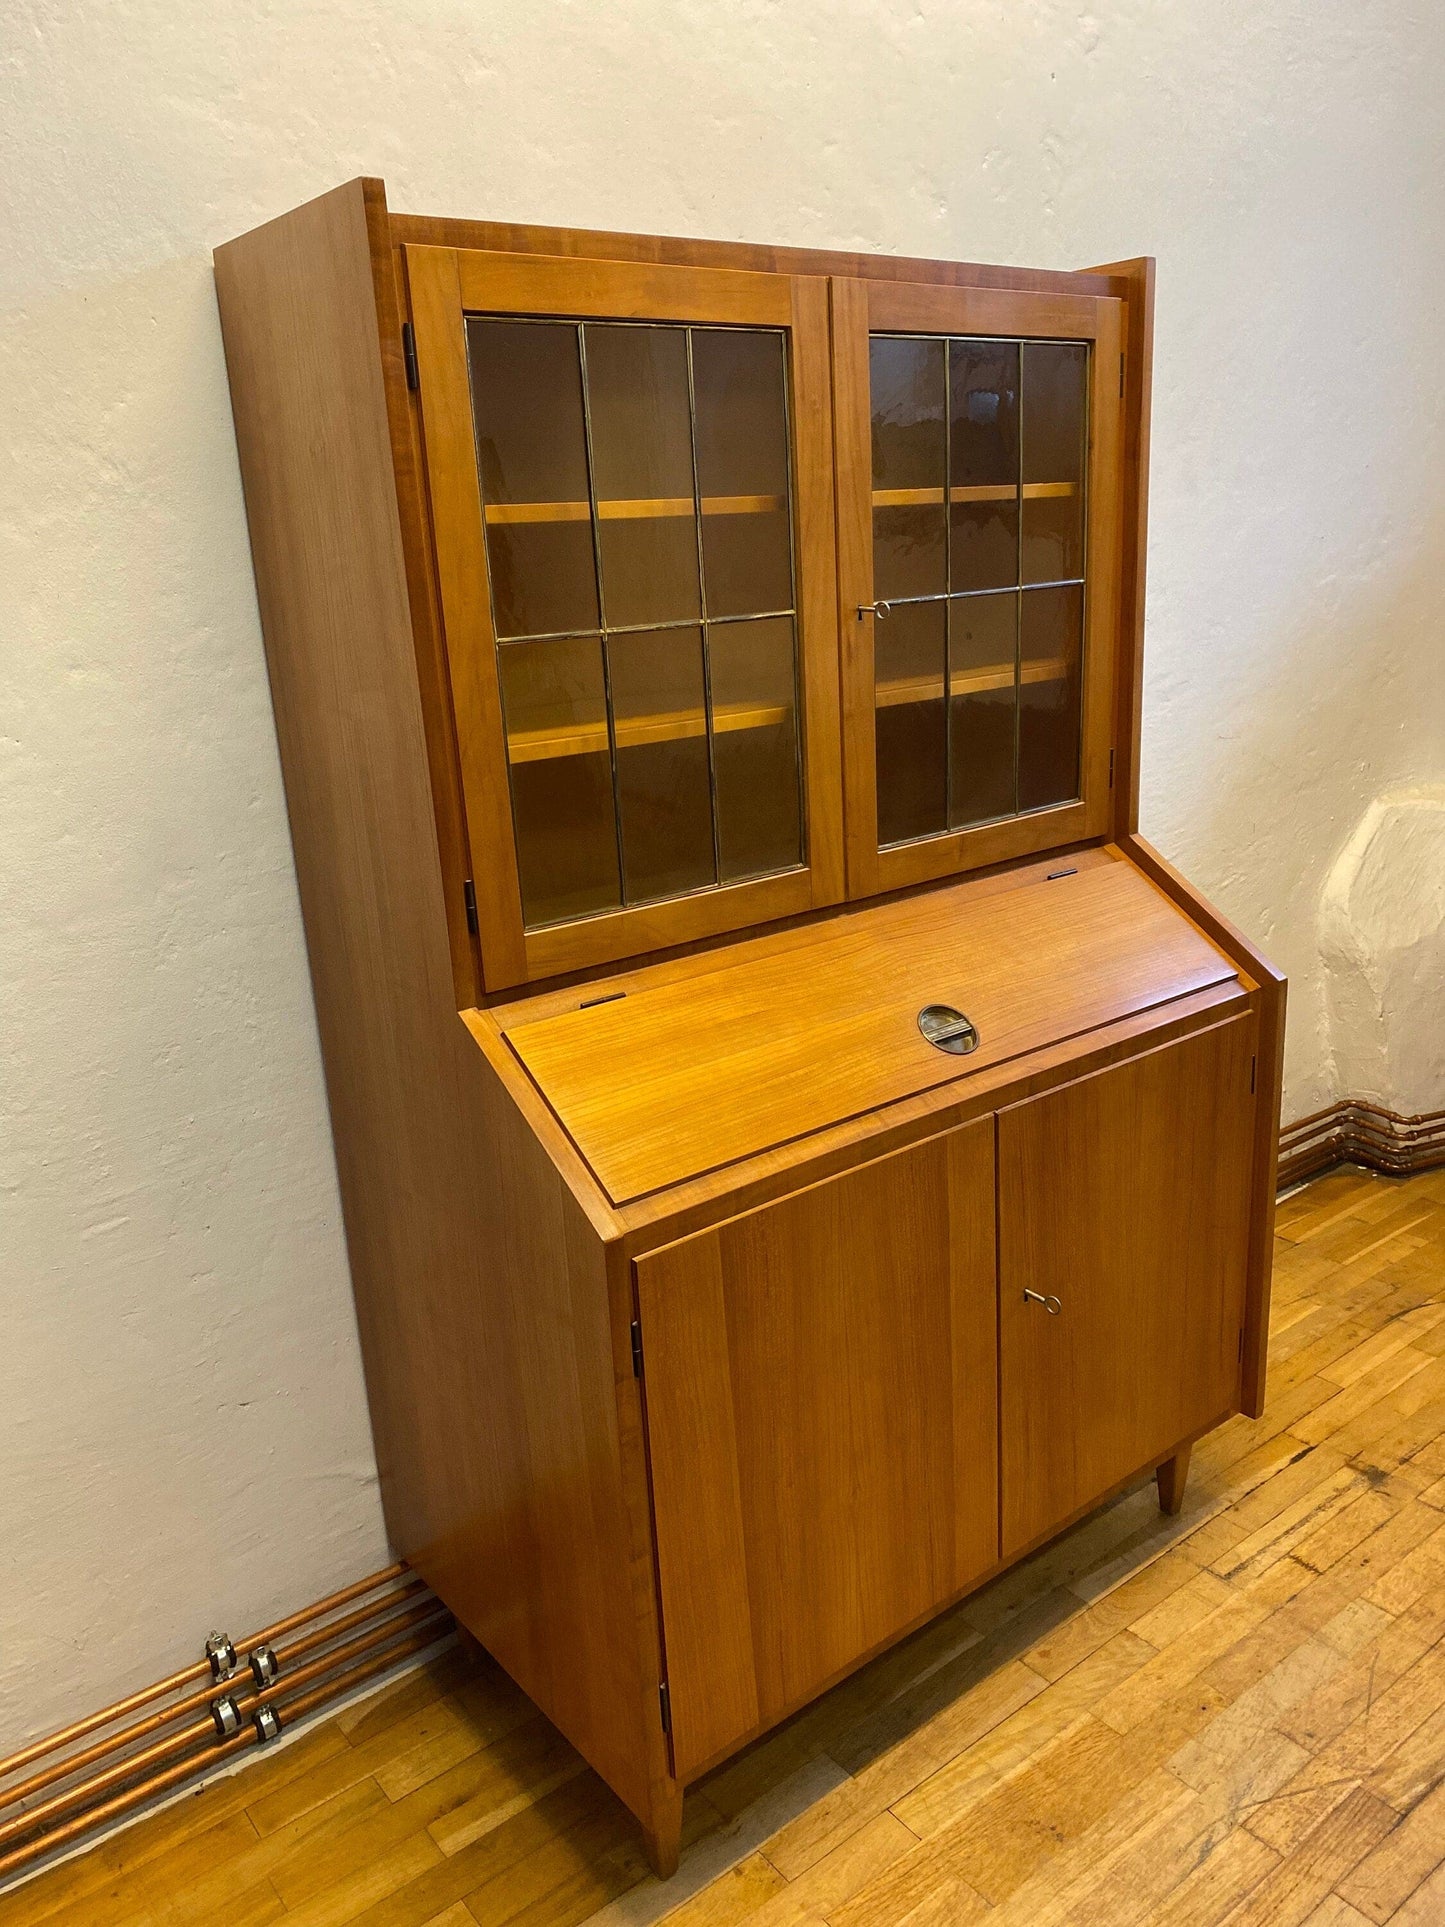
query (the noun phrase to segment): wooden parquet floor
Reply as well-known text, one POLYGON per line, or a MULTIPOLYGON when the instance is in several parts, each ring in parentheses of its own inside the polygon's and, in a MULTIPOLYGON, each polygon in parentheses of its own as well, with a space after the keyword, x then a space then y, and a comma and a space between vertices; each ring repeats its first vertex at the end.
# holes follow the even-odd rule
POLYGON ((688 1799, 683 1869, 665 1889, 648 1875, 634 1822, 496 1668, 456 1653, 301 1737, 283 1750, 0 1899, 0 1927, 223 1923, 230 1927, 496 1927, 673 1921, 685 1927, 969 1927, 1208 1927, 1224 1921, 1274 1927, 1445 1924, 1445 1172, 1398 1183, 1347 1171, 1324 1178, 1281 1206, 1268 1411, 1260 1422, 1235 1421, 1197 1448, 1183 1515, 1162 1519, 1150 1487, 1133 1491, 864 1670, 706 1782, 688 1799))

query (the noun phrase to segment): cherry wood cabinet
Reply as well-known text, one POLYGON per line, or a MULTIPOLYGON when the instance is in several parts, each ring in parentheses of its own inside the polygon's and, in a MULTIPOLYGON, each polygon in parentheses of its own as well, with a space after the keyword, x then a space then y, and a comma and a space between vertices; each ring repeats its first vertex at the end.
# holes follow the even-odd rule
POLYGON ((1257 1054, 1256 1019, 1243 1015, 999 1112, 999 1324, 1002 1556, 1011 1558, 1048 1535, 1142 1465, 1170 1456, 1177 1441, 1196 1437, 1236 1409, 1242 1352, 1249 1204, 1248 1152, 1257 1054))
POLYGON ((1263 1397, 1284 984, 1265 958, 1137 836, 1153 276, 1146 260, 1070 274, 400 215, 359 180, 217 250, 217 286, 384 1501, 392 1541, 638 1816, 660 1872, 676 1864, 683 1787, 893 1640, 1139 1476, 1177 1509, 1193 1439, 1263 1397))
POLYGON ((833 294, 849 875, 853 895, 922 881, 1103 833, 1109 825, 1115 651, 1104 643, 1118 624, 1123 301, 1116 296, 838 280, 833 294))
POLYGON ((469 843, 488 857, 473 867, 483 973, 490 990, 836 902, 843 895, 826 284, 813 277, 570 260, 460 248, 405 247, 423 440, 469 843))
POLYGON ((680 1774, 697 1772, 808 1699, 871 1652, 937 1610, 997 1563, 996 1295, 992 1122, 983 1119, 825 1181, 636 1260, 638 1314, 675 1761, 680 1774))

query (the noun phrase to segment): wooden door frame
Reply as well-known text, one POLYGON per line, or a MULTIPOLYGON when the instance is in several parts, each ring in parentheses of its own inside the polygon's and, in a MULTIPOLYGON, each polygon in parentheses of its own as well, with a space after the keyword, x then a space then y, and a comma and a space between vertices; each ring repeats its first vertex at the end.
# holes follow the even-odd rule
POLYGON ((841 901, 845 889, 838 709, 831 415, 826 284, 820 279, 725 269, 559 258, 407 244, 403 251, 420 382, 423 453, 477 913, 485 990, 492 992, 805 912, 841 901), (806 863, 795 869, 531 931, 525 930, 515 845, 470 396, 464 319, 470 311, 780 328, 788 343, 789 395, 806 863))
POLYGON ((1121 574, 1122 416, 1119 373, 1123 351, 1124 303, 1115 297, 835 278, 830 282, 840 647, 848 891, 850 899, 919 883, 1109 834, 1121 574), (879 850, 875 760, 875 685, 873 593, 869 336, 873 332, 992 336, 1088 341, 1091 345, 1089 473, 1079 801, 879 850))

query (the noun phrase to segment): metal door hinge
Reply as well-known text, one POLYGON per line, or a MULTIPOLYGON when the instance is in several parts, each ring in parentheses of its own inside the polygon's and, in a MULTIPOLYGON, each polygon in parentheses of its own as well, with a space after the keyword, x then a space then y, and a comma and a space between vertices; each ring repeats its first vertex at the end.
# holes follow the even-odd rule
POLYGON ((468 931, 473 935, 479 935, 479 926, 477 906, 474 884, 472 879, 468 878, 464 881, 464 898, 466 919, 468 931))
POLYGON ((1119 359, 1119 399, 1125 399, 1125 371, 1126 367, 1125 354, 1121 351, 1119 359))
POLYGON ((1112 746, 1109 752, 1109 760, 1108 783, 1110 790, 1115 786, 1115 772, 1116 750, 1112 746))
POLYGON ((1256 1089, 1256 1069, 1257 1059, 1252 1056, 1251 1063, 1250 1090, 1253 1095, 1256 1089))
POLYGON ((402 324, 402 347, 408 388, 413 391, 419 391, 419 370, 413 325, 409 321, 402 324))
POLYGON ((640 1379, 643 1371, 643 1359, 642 1336, 640 1321, 635 1319, 631 1322, 630 1331, 632 1361, 634 1376, 640 1379))
POLYGON ((671 1728, 670 1694, 668 1682, 664 1679, 659 1686, 659 1702, 661 1723, 663 1731, 670 1735, 671 1728))

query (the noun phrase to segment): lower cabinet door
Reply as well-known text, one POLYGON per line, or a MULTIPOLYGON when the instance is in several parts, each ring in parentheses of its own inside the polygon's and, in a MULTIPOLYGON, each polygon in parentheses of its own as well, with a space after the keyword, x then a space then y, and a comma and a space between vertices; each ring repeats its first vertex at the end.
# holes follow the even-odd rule
POLYGON ((635 1271, 644 1360, 643 1379, 675 1771, 685 1779, 815 1694, 864 1656, 958 1593, 996 1562, 998 1529, 993 1118, 987 1117, 637 1259, 635 1271))
POLYGON ((998 1119, 1002 1552, 1008 1558, 1200 1429, 1237 1408, 1249 1224, 1255 1019, 1249 1014, 1000 1112, 998 1119))

